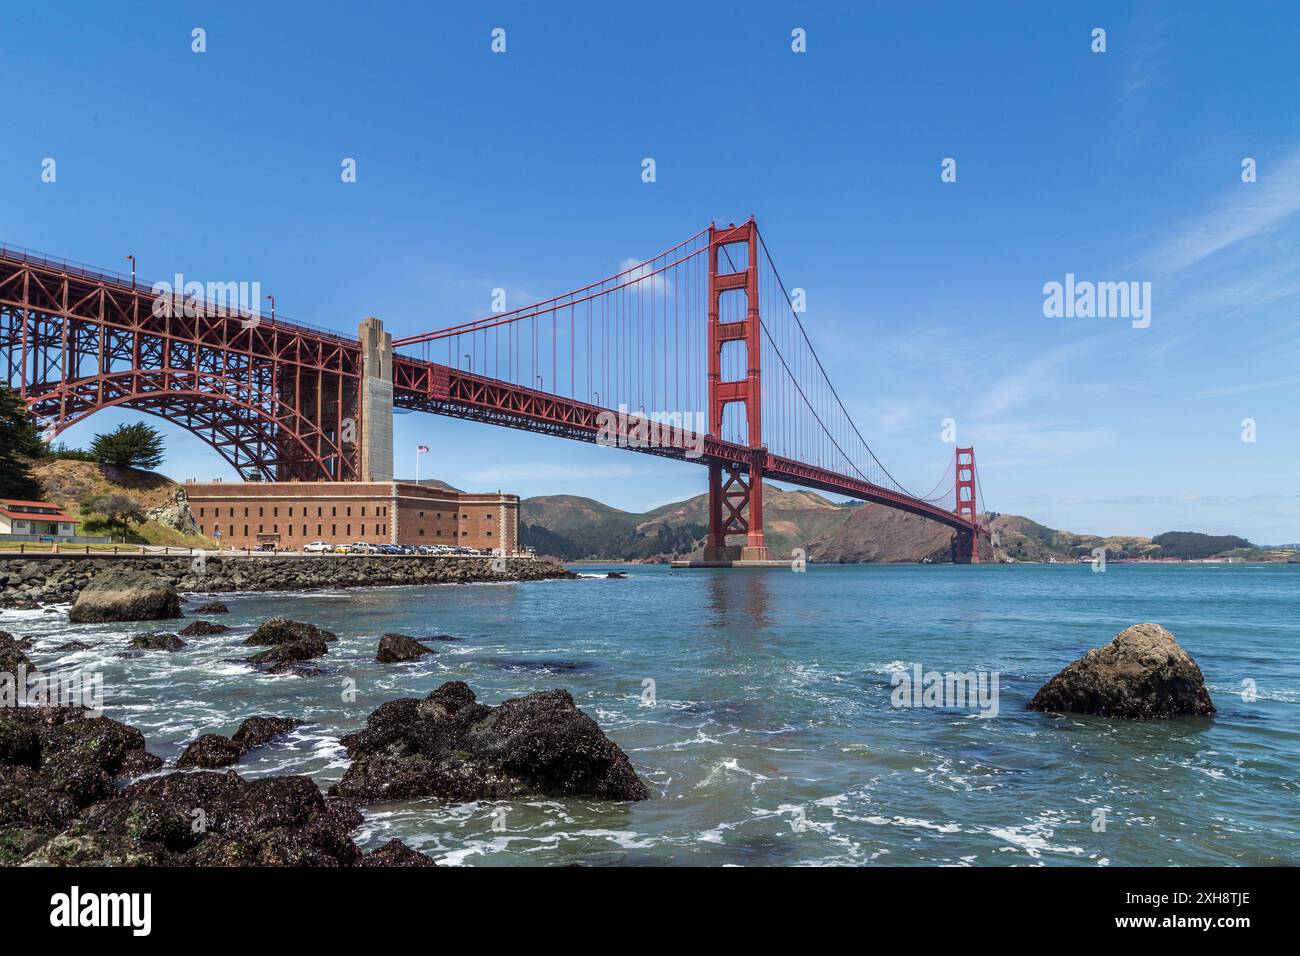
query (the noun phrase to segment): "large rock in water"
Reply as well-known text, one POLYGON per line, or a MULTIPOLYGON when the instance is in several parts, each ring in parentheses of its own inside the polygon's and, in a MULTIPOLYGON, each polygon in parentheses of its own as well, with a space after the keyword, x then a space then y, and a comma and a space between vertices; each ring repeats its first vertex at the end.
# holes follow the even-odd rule
POLYGON ((111 567, 95 576, 80 593, 69 611, 69 622, 74 623, 98 623, 107 622, 172 619, 182 617, 177 593, 170 584, 141 571, 126 567, 111 567))
POLYGON ((177 635, 168 633, 148 633, 133 638, 129 645, 130 648, 138 650, 161 650, 171 653, 179 650, 186 645, 177 635))
POLYGON ((243 753, 242 749, 229 738, 218 734, 204 734, 188 745, 177 761, 177 768, 219 768, 237 763, 243 753))
POLYGON ((0 673, 13 675, 12 679, 16 682, 21 669, 25 669, 30 675, 38 670, 24 652, 30 647, 30 642, 16 638, 9 632, 0 630, 0 673))
POLYGON ((276 738, 293 730, 303 723, 300 719, 272 716, 255 716, 246 719, 232 736, 233 742, 245 751, 268 744, 276 738))
POLYGON ((285 618, 272 618, 262 623, 244 643, 250 646, 274 646, 308 640, 331 642, 337 640, 337 636, 332 632, 319 628, 314 625, 285 618))
POLYGON ((256 716, 246 719, 231 737, 211 733, 202 735, 189 745, 179 758, 176 766, 181 769, 197 767, 217 768, 236 764, 247 751, 272 742, 275 738, 298 727, 303 722, 291 718, 256 716))
POLYGON ((246 660, 261 672, 272 674, 293 673, 303 676, 314 676, 320 672, 319 668, 304 666, 303 662, 326 655, 328 651, 328 647, 324 640, 308 638, 275 645, 266 650, 251 656, 246 660))
POLYGON ((376 660, 381 663, 393 663, 411 661, 428 654, 432 654, 436 652, 415 639, 405 635, 394 633, 387 633, 382 636, 378 645, 376 660))
POLYGON ((410 698, 386 702, 370 715, 365 729, 341 738, 353 763, 330 792, 364 804, 431 796, 460 801, 534 795, 562 797, 585 796, 616 800, 642 800, 650 795, 622 750, 608 739, 593 720, 576 707, 568 692, 558 689, 509 700, 494 708, 477 703, 471 689, 461 681, 445 683, 422 700, 410 698))
POLYGON ((1158 719, 1190 715, 1209 716, 1216 712, 1199 668, 1165 628, 1153 623, 1141 623, 1125 629, 1104 647, 1090 649, 1085 656, 1070 664, 1043 686, 1027 705, 1029 709, 1039 711, 1061 711, 1133 719, 1158 719))
POLYGON ((260 625, 243 644, 253 646, 269 646, 268 650, 253 655, 246 660, 261 672, 270 674, 294 673, 300 676, 312 676, 320 672, 319 668, 304 665, 303 662, 325 655, 328 651, 327 643, 338 640, 336 635, 313 625, 284 618, 272 618, 260 625))
POLYGON ((195 620, 179 633, 184 636, 205 636, 215 634, 223 633, 230 630, 228 626, 223 624, 199 620, 195 620))

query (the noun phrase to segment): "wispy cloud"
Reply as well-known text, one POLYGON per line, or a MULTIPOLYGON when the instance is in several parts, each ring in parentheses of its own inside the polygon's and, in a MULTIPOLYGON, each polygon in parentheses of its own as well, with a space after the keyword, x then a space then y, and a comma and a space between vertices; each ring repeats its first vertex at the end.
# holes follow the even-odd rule
POLYGON ((1199 393, 1199 397, 1206 398, 1222 397, 1286 387, 1300 384, 1300 377, 1289 377, 1222 387, 1203 391, 1199 393))
POLYGON ((983 462, 986 468, 1058 465, 1063 460, 1096 453, 1107 446, 1113 438, 1112 429, 1103 426, 1066 424, 1058 421, 1028 420, 1016 420, 977 425, 972 430, 973 440, 981 447, 988 447, 1010 452, 1010 457, 983 462))
POLYGON ((1085 339, 1062 344, 1013 368, 997 383, 983 393, 973 410, 975 417, 979 418, 1003 415, 1033 400, 1041 400, 1044 396, 1058 394, 1064 381, 1068 381, 1070 367, 1092 347, 1092 341, 1085 339))
POLYGON ((1167 36, 1169 20, 1143 17, 1124 32, 1126 42, 1122 45, 1123 67, 1118 94, 1119 107, 1129 116, 1146 108, 1146 98, 1150 91, 1161 84, 1170 66, 1170 44, 1167 36))
POLYGON ((1157 248, 1149 258, 1149 266, 1160 274, 1170 274, 1187 268, 1227 248, 1270 231, 1300 211, 1300 148, 1275 162, 1261 161, 1257 183, 1238 183, 1223 194, 1208 213, 1184 222, 1170 239, 1157 248))

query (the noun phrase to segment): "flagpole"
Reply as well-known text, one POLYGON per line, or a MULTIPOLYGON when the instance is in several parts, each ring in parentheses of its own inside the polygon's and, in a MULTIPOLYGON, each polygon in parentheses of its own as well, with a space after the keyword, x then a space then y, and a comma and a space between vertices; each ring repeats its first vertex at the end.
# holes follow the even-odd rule
POLYGON ((419 482, 419 473, 420 453, 417 446, 416 458, 415 475, 415 482, 418 486, 419 482))

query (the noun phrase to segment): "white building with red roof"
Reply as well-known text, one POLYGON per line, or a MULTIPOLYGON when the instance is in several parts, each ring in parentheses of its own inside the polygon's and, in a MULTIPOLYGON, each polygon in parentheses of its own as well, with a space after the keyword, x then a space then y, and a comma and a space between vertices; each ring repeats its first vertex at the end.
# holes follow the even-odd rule
POLYGON ((64 511, 60 506, 47 502, 12 499, 0 499, 0 536, 12 535, 27 538, 51 538, 56 540, 73 538, 75 532, 75 519, 64 511))

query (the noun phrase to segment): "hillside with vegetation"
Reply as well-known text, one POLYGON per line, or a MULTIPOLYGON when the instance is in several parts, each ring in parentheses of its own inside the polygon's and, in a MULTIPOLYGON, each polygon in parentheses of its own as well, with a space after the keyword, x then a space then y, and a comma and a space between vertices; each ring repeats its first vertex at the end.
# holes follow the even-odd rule
POLYGON ((69 459, 57 459, 37 463, 32 469, 43 499, 59 505, 76 519, 78 535, 110 537, 128 543, 189 547, 216 548, 215 542, 199 533, 181 486, 166 476, 155 472, 69 459))
MULTIPOLYGON (((529 498, 521 502, 520 541, 540 553, 570 561, 590 560, 663 561, 702 550, 707 534, 707 495, 700 495, 641 513, 625 512, 588 498, 564 495, 529 498)), ((848 518, 848 510, 810 491, 788 491, 764 485, 765 534, 770 548, 776 553, 786 554, 848 518)))
MULTIPOLYGON (((796 548, 804 548, 808 560, 821 563, 950 562, 952 531, 944 525, 879 505, 856 502, 835 503, 811 491, 788 491, 764 484, 765 533, 771 557, 784 559, 796 548)), ((521 504, 520 540, 540 553, 564 560, 661 562, 698 554, 704 546, 707 530, 707 495, 700 495, 643 513, 625 512, 589 498, 561 495, 525 499, 521 504)), ((1153 538, 1130 535, 1100 536, 1053 529, 1020 515, 983 514, 993 539, 982 546, 981 560, 1003 562, 1074 562, 1104 547, 1108 560, 1198 560, 1208 558, 1278 562, 1300 562, 1300 548, 1260 548, 1239 537, 1173 531, 1153 538)))
POLYGON ((1075 533, 1047 527, 1023 516, 1007 515, 995 515, 989 522, 995 550, 1001 561, 1030 562, 1070 561, 1085 556, 1091 557, 1093 550, 1100 547, 1106 549, 1108 559, 1150 559, 1162 557, 1160 548, 1147 538, 1138 536, 1101 536, 1075 533))
POLYGON ((1191 532, 1174 531, 1161 534, 1152 539, 1153 544, 1159 546, 1162 556, 1193 560, 1240 552, 1249 552, 1256 550, 1256 546, 1246 539, 1233 535, 1214 536, 1191 532))

